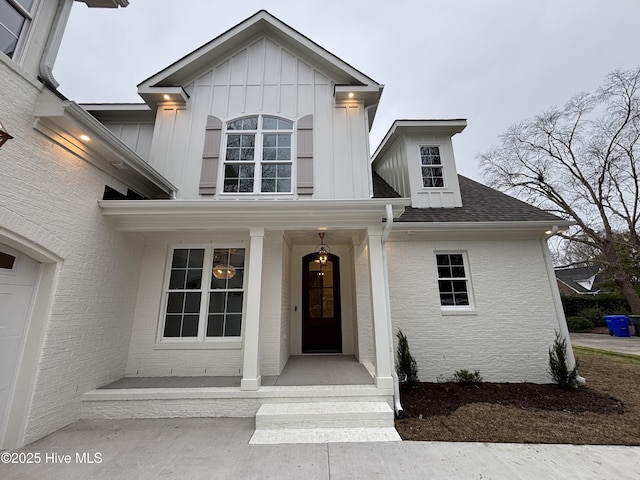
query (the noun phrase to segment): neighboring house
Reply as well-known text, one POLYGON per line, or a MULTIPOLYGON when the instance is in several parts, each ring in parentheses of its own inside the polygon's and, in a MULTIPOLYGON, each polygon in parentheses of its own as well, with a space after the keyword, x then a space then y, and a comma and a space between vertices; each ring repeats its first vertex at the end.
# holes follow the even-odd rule
POLYGON ((555 269, 555 273, 559 290, 562 295, 572 296, 577 295, 595 295, 603 292, 603 280, 600 267, 594 266, 585 266, 583 267, 572 267, 555 269))
POLYGON ((253 416, 263 403, 376 398, 394 404, 393 338, 398 327, 406 333, 423 382, 463 369, 480 370, 486 381, 547 382, 547 352, 557 330, 568 335, 546 241, 551 232, 566 228, 569 223, 457 174, 451 137, 465 129, 466 120, 397 120, 371 157, 368 137, 383 86, 263 10, 138 85, 144 104, 79 105, 56 94, 54 80, 45 76, 71 2, 39 2, 26 21, 30 35, 18 31, 16 47, 0 55, 1 116, 14 138, 0 148, 0 287, 10 300, 2 305, 5 368, 2 379, 3 446, 9 448, 35 440, 79 418, 178 416, 253 416), (264 380, 279 375, 292 356, 315 354, 350 355, 372 375, 372 385, 305 388, 268 386, 264 380), (220 388, 95 390, 121 377, 238 377, 238 384, 220 388), (50 38, 31 51, 28 38, 50 38))

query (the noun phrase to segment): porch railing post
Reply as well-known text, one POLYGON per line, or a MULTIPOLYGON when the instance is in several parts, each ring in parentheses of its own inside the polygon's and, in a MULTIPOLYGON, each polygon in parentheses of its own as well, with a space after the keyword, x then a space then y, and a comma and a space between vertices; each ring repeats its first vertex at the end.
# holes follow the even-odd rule
POLYGON ((257 390, 261 383, 259 355, 259 340, 261 295, 264 240, 265 229, 252 227, 250 231, 250 245, 247 286, 247 303, 244 342, 243 377, 241 381, 241 390, 257 390))
POLYGON ((391 359, 389 355, 391 338, 389 338, 387 320, 387 295, 385 291, 384 270, 382 244, 382 228, 368 228, 368 241, 371 291, 376 363, 376 383, 379 388, 393 388, 393 383, 391 372, 391 359))

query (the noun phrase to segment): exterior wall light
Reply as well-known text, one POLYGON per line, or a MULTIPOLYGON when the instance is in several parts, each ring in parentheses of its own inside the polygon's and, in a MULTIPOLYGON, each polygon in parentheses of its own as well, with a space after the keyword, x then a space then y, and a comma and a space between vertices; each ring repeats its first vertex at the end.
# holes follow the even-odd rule
POLYGON ((322 242, 318 245, 319 249, 318 248, 317 254, 316 261, 320 263, 322 267, 326 266, 329 256, 328 246, 324 244, 324 238, 325 232, 319 232, 320 241, 322 242))
POLYGON ((0 148, 9 140, 15 138, 7 132, 6 128, 1 120, 0 121, 0 148))

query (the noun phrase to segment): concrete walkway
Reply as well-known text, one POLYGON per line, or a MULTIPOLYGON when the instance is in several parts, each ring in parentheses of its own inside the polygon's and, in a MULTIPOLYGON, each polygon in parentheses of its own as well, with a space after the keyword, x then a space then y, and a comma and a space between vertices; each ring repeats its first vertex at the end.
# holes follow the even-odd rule
POLYGON ((622 353, 632 354, 640 356, 640 337, 635 336, 629 337, 618 337, 605 334, 575 333, 571 333, 570 337, 572 345, 589 347, 604 350, 622 353))
POLYGON ((0 463, 1 480, 52 479, 155 479, 159 478, 220 479, 350 479, 491 479, 495 480, 544 479, 618 480, 637 479, 640 468, 640 447, 415 442, 284 445, 248 445, 254 426, 254 419, 194 419, 86 420, 77 422, 21 449, 2 453, 17 461, 40 463, 14 464, 0 463))

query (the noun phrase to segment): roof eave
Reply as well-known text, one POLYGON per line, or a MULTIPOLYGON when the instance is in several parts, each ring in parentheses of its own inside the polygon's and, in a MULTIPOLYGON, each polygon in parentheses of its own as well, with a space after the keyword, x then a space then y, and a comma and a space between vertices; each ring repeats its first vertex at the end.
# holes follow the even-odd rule
POLYGON ((398 221, 393 223, 393 231, 402 232, 438 231, 447 232, 452 232, 469 230, 478 231, 530 231, 541 232, 547 236, 551 236, 555 233, 561 232, 575 224, 574 222, 537 220, 538 221, 496 221, 474 222, 418 222, 398 221))
POLYGON ((409 199, 383 199, 339 200, 165 200, 130 201, 126 200, 108 200, 98 201, 104 215, 110 219, 119 231, 140 232, 173 231, 212 231, 245 229, 254 226, 279 229, 290 229, 293 224, 296 229, 325 227, 332 228, 349 228, 381 225, 386 215, 386 205, 392 204, 394 218, 399 217, 409 203, 409 199))
POLYGON ((66 149, 122 182, 146 197, 153 198, 170 198, 178 189, 155 170, 94 117, 73 101, 63 100, 45 90, 41 95, 35 114, 35 129, 66 149), (86 135, 91 139, 87 141, 81 140, 81 135, 86 135))
POLYGON ((384 151, 396 141, 396 139, 406 135, 419 133, 442 134, 452 136, 463 131, 467 125, 467 119, 408 119, 406 120, 395 120, 372 156, 372 163, 374 163, 383 155, 384 151))

